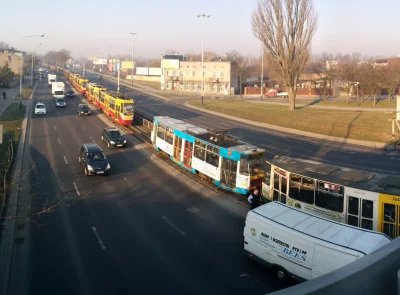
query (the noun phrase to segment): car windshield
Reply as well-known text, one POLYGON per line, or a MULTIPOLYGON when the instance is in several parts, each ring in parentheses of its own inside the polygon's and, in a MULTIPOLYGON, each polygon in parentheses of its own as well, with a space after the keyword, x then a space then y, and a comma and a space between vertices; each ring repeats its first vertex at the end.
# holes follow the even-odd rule
POLYGON ((88 109, 88 106, 86 105, 82 105, 78 108, 83 109, 88 109))
POLYGON ((44 107, 44 105, 36 105, 36 108, 39 109, 43 109, 44 107))
POLYGON ((101 152, 91 152, 93 153, 88 153, 87 159, 89 160, 87 161, 104 161, 105 159, 105 155, 101 152))
POLYGON ((122 136, 120 132, 116 130, 112 130, 114 131, 109 131, 110 137, 113 138, 117 138, 122 136))
POLYGON ((57 99, 57 103, 58 102, 62 103, 65 102, 65 100, 61 98, 57 99))

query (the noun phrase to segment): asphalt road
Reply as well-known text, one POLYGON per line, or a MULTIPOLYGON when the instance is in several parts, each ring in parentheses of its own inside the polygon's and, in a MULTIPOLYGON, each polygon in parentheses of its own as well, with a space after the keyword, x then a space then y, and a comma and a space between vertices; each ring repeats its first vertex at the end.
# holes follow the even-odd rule
POLYGON ((25 250, 24 255, 14 257, 10 284, 11 294, 157 294, 263 294, 286 287, 287 283, 279 282, 271 271, 245 257, 242 252, 244 216, 216 201, 205 197, 192 187, 182 175, 175 175, 161 166, 151 157, 151 153, 138 142, 123 149, 108 149, 100 140, 101 129, 107 126, 96 113, 89 117, 80 117, 75 114, 76 107, 80 101, 79 97, 67 99, 67 109, 56 109, 46 81, 40 80, 34 96, 34 102, 40 100, 46 104, 48 115, 40 117, 32 115, 23 162, 24 177, 21 183, 21 198, 29 198, 32 204, 31 215, 40 212, 45 204, 58 204, 53 212, 31 216, 24 244, 15 246, 25 250), (103 148, 111 164, 112 175, 85 177, 83 169, 78 162, 78 150, 81 144, 94 141, 103 148))
MULTIPOLYGON (((205 113, 198 112, 182 105, 188 100, 184 98, 171 101, 166 101, 148 94, 132 89, 122 85, 119 90, 125 93, 129 96, 134 98, 135 102, 135 108, 142 110, 152 115, 162 115, 184 120, 193 124, 209 128, 220 129, 230 129, 232 134, 244 141, 266 149, 268 157, 278 155, 282 155, 327 163, 355 169, 361 169, 379 173, 396 174, 400 174, 400 153, 381 149, 332 142, 296 135, 259 127, 242 123, 205 113)), ((99 82, 112 90, 116 90, 116 83, 106 80, 97 80, 99 76, 88 73, 84 76, 95 82, 99 82)), ((387 126, 389 131, 390 125, 387 126)))

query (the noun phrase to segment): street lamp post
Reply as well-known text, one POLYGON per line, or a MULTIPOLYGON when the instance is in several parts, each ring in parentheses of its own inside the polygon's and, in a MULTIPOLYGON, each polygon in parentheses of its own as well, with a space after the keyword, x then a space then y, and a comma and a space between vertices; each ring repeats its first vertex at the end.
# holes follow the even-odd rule
POLYGON ((138 34, 136 33, 132 33, 131 31, 130 35, 132 35, 132 63, 131 68, 132 66, 131 71, 132 69, 131 76, 131 81, 133 87, 133 75, 134 63, 133 65, 134 61, 134 36, 138 34))
POLYGON ((204 85, 204 18, 210 18, 211 15, 209 14, 197 14, 197 17, 202 19, 202 63, 201 68, 202 66, 201 73, 202 80, 201 91, 202 91, 201 96, 201 101, 203 107, 203 103, 204 85))
POLYGON ((24 61, 23 60, 23 43, 26 38, 35 37, 44 37, 44 34, 39 34, 35 35, 31 35, 23 37, 21 44, 21 61, 20 78, 20 102, 21 104, 22 96, 22 81, 23 65, 24 61))
POLYGON ((261 101, 263 98, 263 78, 264 62, 264 47, 262 47, 262 60, 261 75, 261 86, 260 84, 261 92, 261 101))
MULTIPOLYGON (((33 83, 34 69, 35 59, 35 55, 34 46, 32 46, 32 65, 31 80, 31 85, 33 88, 33 83)), ((40 43, 36 45, 38 47, 42 44, 40 43)), ((42 46, 45 47, 47 46, 42 46)))

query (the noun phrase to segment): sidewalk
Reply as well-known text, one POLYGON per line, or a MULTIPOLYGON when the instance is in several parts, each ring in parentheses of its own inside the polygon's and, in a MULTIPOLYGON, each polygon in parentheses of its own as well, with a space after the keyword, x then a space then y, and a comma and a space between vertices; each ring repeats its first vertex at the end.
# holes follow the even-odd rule
MULTIPOLYGON (((18 101, 14 99, 18 94, 20 90, 19 85, 19 84, 11 88, 0 88, 0 116, 8 107, 11 103, 18 103, 18 101), (6 92, 6 99, 3 99, 3 95, 1 93, 6 92)), ((25 82, 22 84, 22 88, 26 87, 30 85, 30 79, 25 78, 25 82)))

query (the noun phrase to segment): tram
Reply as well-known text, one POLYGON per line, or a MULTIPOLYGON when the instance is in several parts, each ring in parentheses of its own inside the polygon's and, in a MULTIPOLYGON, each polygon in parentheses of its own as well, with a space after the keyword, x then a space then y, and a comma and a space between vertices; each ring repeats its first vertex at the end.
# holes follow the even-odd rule
POLYGON ((334 166, 317 162, 286 157, 276 157, 266 161, 265 175, 262 184, 262 196, 271 201, 279 201, 288 205, 315 215, 351 225, 384 233, 393 239, 400 235, 400 176, 395 176, 380 174, 334 166))
POLYGON ((100 105, 99 97, 100 95, 100 91, 106 91, 107 89, 107 88, 99 84, 95 83, 89 83, 87 84, 86 85, 86 91, 85 95, 88 99, 90 101, 95 105, 99 107, 100 105))
POLYGON ((133 99, 127 98, 123 95, 113 91, 100 91, 99 99, 100 107, 105 114, 111 118, 116 122, 122 125, 131 125, 133 121, 134 114, 134 110, 133 106, 134 102, 133 99))
POLYGON ((264 176, 265 156, 265 150, 243 142, 229 134, 228 130, 208 130, 188 123, 183 121, 164 116, 155 116, 151 136, 152 143, 156 150, 161 150, 170 156, 171 160, 179 165, 192 172, 213 181, 216 186, 226 190, 245 195, 251 190, 261 185, 264 176))

